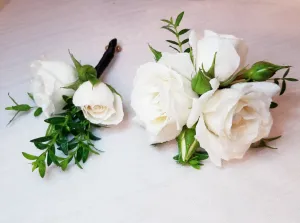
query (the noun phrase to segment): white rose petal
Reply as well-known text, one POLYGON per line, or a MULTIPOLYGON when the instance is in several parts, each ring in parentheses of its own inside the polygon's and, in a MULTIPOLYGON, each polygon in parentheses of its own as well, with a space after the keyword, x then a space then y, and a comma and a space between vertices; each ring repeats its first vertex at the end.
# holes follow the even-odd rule
POLYGON ((74 94, 73 101, 74 105, 81 107, 82 110, 86 119, 95 124, 112 125, 117 125, 123 120, 124 114, 123 110, 121 97, 115 93, 113 93, 107 85, 102 82, 94 86, 88 81, 80 85, 80 86, 74 94))
POLYGON ((210 158, 217 166, 221 166, 221 161, 224 160, 238 159, 242 158, 252 143, 268 136, 272 126, 273 122, 269 109, 272 98, 280 89, 276 84, 263 82, 255 82, 253 83, 234 84, 230 89, 212 90, 202 95, 199 99, 194 101, 193 108, 189 117, 188 126, 192 126, 199 116, 200 117, 196 127, 196 137, 200 144, 208 153, 210 158))
POLYGON ((63 100, 62 95, 73 96, 74 90, 62 88, 67 86, 76 81, 77 77, 77 73, 75 68, 63 62, 57 61, 45 61, 39 60, 35 61, 31 64, 32 72, 34 77, 32 81, 32 92, 36 105, 43 108, 43 112, 47 118, 53 114, 61 112, 65 104, 63 100))
POLYGON ((186 77, 190 77, 193 70, 193 66, 187 54, 177 54, 173 55, 164 53, 159 63, 147 63, 141 66, 138 70, 134 82, 134 86, 131 98, 131 105, 136 114, 135 120, 149 131, 151 135, 151 143, 160 143, 174 139, 180 132, 183 126, 185 125, 191 109, 193 98, 198 98, 197 94, 192 91, 190 80, 186 77))
POLYGON ((220 35, 214 32, 205 29, 204 33, 204 37, 202 38, 196 43, 196 32, 192 31, 189 38, 190 44, 192 48, 197 70, 203 66, 205 70, 208 70, 212 65, 215 53, 216 53, 215 76, 220 82, 225 81, 245 66, 246 58, 248 49, 244 41, 232 35, 220 35))

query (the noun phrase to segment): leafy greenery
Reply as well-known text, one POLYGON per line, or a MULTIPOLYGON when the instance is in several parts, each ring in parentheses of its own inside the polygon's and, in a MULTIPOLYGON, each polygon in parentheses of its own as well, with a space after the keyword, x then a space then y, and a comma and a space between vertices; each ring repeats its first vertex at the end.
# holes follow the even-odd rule
POLYGON ((283 75, 283 77, 281 78, 275 78, 273 79, 275 84, 278 84, 276 85, 280 86, 280 81, 282 81, 281 86, 280 96, 281 95, 283 95, 286 90, 287 85, 286 82, 288 81, 292 82, 296 82, 299 80, 295 78, 289 78, 287 77, 289 73, 290 69, 291 68, 288 68, 283 75))
POLYGON ((81 65, 81 63, 75 58, 73 54, 69 51, 70 56, 72 60, 78 74, 78 80, 77 80, 73 83, 65 87, 65 88, 70 89, 77 90, 79 86, 83 83, 87 81, 90 81, 93 86, 100 82, 100 81, 97 77, 97 72, 95 68, 93 66, 89 65, 81 65))
POLYGON ((64 108, 64 113, 47 119, 44 121, 49 124, 49 125, 45 136, 39 137, 31 140, 37 149, 43 152, 37 156, 22 152, 25 159, 32 160, 32 171, 38 169, 41 178, 45 176, 47 166, 54 165, 60 167, 64 172, 67 168, 72 159, 78 167, 82 169, 80 162, 85 163, 90 153, 99 154, 92 141, 99 140, 101 139, 92 133, 93 126, 89 121, 84 118, 83 112, 72 103, 72 97, 63 96, 64 101, 66 102, 66 106, 64 108), (60 150, 64 155, 60 156, 56 155, 60 150))
POLYGON ((182 165, 189 165, 197 169, 200 169, 201 165, 204 165, 200 162, 208 158, 208 154, 205 152, 197 152, 196 150, 200 147, 199 143, 195 138, 196 131, 195 130, 195 124, 192 128, 188 128, 185 126, 178 137, 176 138, 178 145, 179 152, 177 153, 179 154, 172 158, 177 161, 177 163, 181 164, 182 165))
POLYGON ((175 22, 171 16, 170 20, 164 19, 160 20, 166 24, 160 28, 162 28, 169 31, 170 32, 175 35, 176 39, 175 41, 173 40, 166 40, 168 43, 173 44, 168 46, 178 52, 190 52, 190 47, 189 47, 184 50, 183 49, 183 45, 184 45, 189 42, 189 40, 188 38, 183 40, 182 41, 180 37, 185 34, 190 30, 188 29, 184 29, 180 30, 179 27, 184 15, 184 12, 181 12, 176 18, 175 22))
POLYGON ((280 138, 282 136, 275 136, 277 137, 268 138, 264 138, 260 140, 259 141, 252 144, 251 147, 252 148, 257 148, 266 147, 272 149, 278 149, 273 147, 272 147, 267 144, 267 143, 275 140, 280 138))

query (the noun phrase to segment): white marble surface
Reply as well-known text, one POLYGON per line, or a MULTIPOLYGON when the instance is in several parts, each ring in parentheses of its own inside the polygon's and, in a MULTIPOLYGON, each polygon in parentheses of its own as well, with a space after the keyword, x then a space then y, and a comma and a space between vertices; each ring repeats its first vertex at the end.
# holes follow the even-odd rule
POLYGON ((175 143, 170 143, 160 148, 148 146, 146 132, 130 121, 133 115, 129 105, 132 82, 137 66, 153 58, 147 47, 148 41, 158 49, 167 50, 167 45, 163 40, 170 37, 168 33, 158 28, 162 25, 158 19, 178 14, 182 10, 187 12, 182 25, 200 31, 207 28, 223 33, 231 33, 246 39, 250 47, 249 63, 259 60, 267 59, 276 63, 288 63, 294 66, 291 73, 300 79, 300 12, 300 2, 296 0, 285 1, 277 0, 240 1, 236 0, 187 1, 179 0, 32 0, 10 0, 0 12, 0 138, 0 223, 67 223, 71 222, 138 223, 194 222, 217 223, 300 223, 300 153, 299 138, 300 126, 299 119, 300 115, 299 84, 290 84, 285 95, 277 99, 279 106, 273 113, 275 122, 272 135, 283 134, 283 138, 274 143, 278 150, 262 150, 249 152, 244 160, 224 164, 224 168, 217 168, 208 161, 200 171, 176 165, 171 158, 177 151, 175 143), (9 91, 19 102, 30 102, 25 93, 29 91, 30 75, 28 64, 44 54, 47 58, 70 61, 67 49, 71 49, 73 53, 85 63, 95 64, 102 54, 107 41, 114 37, 120 38, 124 51, 119 54, 105 78, 107 82, 116 87, 123 96, 127 115, 126 119, 120 127, 102 130, 99 134, 104 138, 96 146, 107 151, 99 156, 92 156, 81 171, 75 165, 64 172, 55 167, 49 168, 45 179, 41 179, 36 172, 31 174, 31 167, 21 154, 22 150, 31 153, 39 152, 28 142, 42 133, 46 127, 41 117, 36 119, 29 115, 22 115, 11 127, 5 127, 12 114, 3 109, 11 103, 6 95, 9 91))

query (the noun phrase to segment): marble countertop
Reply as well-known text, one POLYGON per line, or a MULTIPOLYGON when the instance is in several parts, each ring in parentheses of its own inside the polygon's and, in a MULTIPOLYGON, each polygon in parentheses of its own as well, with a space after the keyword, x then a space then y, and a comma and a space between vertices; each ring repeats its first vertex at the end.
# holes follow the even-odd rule
POLYGON ((177 152, 176 144, 172 142, 160 147, 149 146, 146 132, 132 122, 133 112, 130 107, 130 95, 135 71, 140 64, 153 60, 147 46, 148 42, 156 48, 169 51, 168 46, 164 41, 170 34, 160 29, 161 24, 160 19, 176 15, 182 11, 186 12, 182 25, 200 32, 204 29, 210 29, 220 33, 228 33, 244 38, 249 46, 249 63, 259 60, 269 60, 275 63, 289 64, 293 66, 291 73, 295 78, 300 78, 300 1, 296 0, 285 1, 275 0, 164 0, 25 0, 7 0, 0 12, 0 137, 0 223, 64 223, 79 222, 92 223, 96 222, 113 223, 165 223, 194 222, 217 223, 300 223, 300 148, 299 144, 300 122, 300 95, 299 84, 289 84, 286 94, 276 100, 280 106, 273 111, 274 123, 272 135, 283 134, 282 138, 273 143, 279 150, 262 149, 249 151, 243 160, 226 163, 223 168, 217 168, 208 160, 200 171, 178 165, 171 159, 177 152), (73 165, 65 173, 55 167, 48 168, 46 177, 42 180, 36 172, 31 174, 31 167, 22 156, 21 151, 32 153, 37 152, 29 140, 40 135, 47 127, 42 118, 35 118, 31 115, 22 115, 11 126, 5 127, 12 115, 3 108, 12 104, 7 96, 8 92, 19 101, 29 102, 27 95, 31 77, 29 67, 30 61, 43 57, 70 62, 68 48, 84 63, 96 64, 109 40, 114 37, 120 39, 123 50, 116 58, 110 69, 105 75, 105 80, 116 88, 123 95, 126 114, 125 120, 119 127, 100 130, 102 140, 95 145, 106 151, 99 156, 92 156, 82 170, 73 165))

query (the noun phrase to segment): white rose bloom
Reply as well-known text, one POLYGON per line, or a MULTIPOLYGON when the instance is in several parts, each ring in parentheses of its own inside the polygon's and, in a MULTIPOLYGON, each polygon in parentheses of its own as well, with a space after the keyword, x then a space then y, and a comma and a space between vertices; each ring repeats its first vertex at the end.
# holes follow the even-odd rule
POLYGON ((198 99, 194 100, 192 110, 186 126, 190 127, 198 121, 196 128, 196 138, 200 144, 208 153, 210 158, 214 164, 221 167, 222 160, 241 159, 249 148, 251 144, 259 140, 268 136, 273 122, 269 109, 273 96, 281 90, 277 84, 265 82, 241 83, 232 85, 231 88, 218 90, 219 83, 214 79, 211 80, 212 90, 205 93, 198 99))
POLYGON ((149 131, 151 135, 150 143, 160 143, 172 140, 181 132, 183 126, 185 125, 191 109, 193 98, 198 98, 197 94, 192 90, 190 78, 195 74, 194 68, 190 59, 189 54, 185 53, 172 54, 164 53, 158 63, 151 62, 143 65, 137 70, 137 74, 134 81, 134 85, 131 100, 131 105, 136 114, 135 120, 149 131))
POLYGON ((203 66, 207 72, 212 65, 215 53, 216 53, 215 76, 220 82, 227 80, 245 66, 248 49, 244 41, 232 35, 220 35, 211 31, 207 30, 204 31, 204 37, 198 41, 195 31, 192 30, 190 34, 189 41, 190 45, 191 45, 197 70, 203 66))
POLYGON ((43 109, 43 112, 47 118, 53 114, 62 112, 62 108, 64 107, 65 103, 61 95, 65 95, 69 96, 73 95, 74 91, 70 89, 61 88, 67 86, 76 81, 77 77, 77 73, 75 68, 63 62, 57 61, 49 61, 37 60, 32 63, 31 66, 34 77, 32 81, 32 93, 36 104, 43 109))
POLYGON ((80 85, 74 94, 73 99, 73 104, 76 106, 81 107, 82 110, 86 119, 95 124, 112 125, 116 125, 120 123, 123 119, 124 115, 121 97, 117 94, 111 91, 109 87, 104 83, 102 82, 94 86, 88 81, 80 85))

